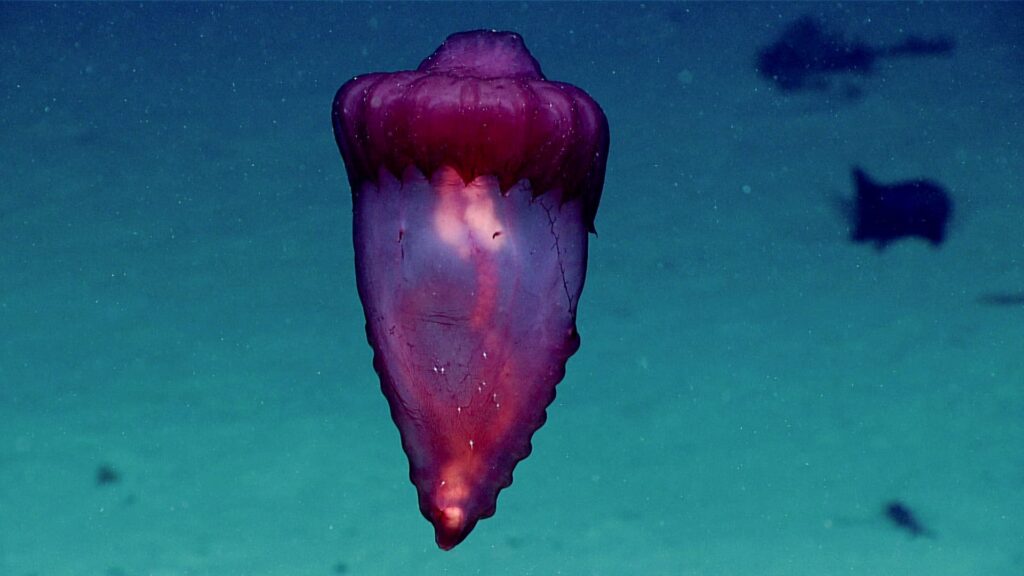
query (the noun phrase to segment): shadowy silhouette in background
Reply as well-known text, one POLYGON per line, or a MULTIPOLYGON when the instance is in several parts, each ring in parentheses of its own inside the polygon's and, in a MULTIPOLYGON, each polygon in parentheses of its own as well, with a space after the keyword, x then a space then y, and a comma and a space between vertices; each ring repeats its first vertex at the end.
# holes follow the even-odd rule
POLYGON ((854 166, 855 195, 849 210, 852 228, 851 240, 855 242, 874 242, 877 249, 882 250, 891 242, 902 238, 915 236, 928 240, 935 246, 941 245, 945 239, 947 225, 952 213, 952 201, 943 187, 929 180, 910 180, 888 185, 876 183, 860 168, 854 166))
POLYGON ((934 538, 934 533, 923 526, 909 507, 896 499, 887 503, 884 507, 883 511, 886 518, 895 526, 905 531, 912 537, 925 537, 934 538))
MULTIPOLYGON (((850 73, 864 75, 871 73, 880 58, 912 56, 943 56, 951 54, 955 46, 953 39, 948 37, 927 38, 910 35, 894 45, 881 47, 872 47, 863 42, 846 40, 841 33, 828 29, 822 21, 810 16, 804 16, 789 25, 776 42, 760 50, 756 67, 759 74, 785 91, 810 90, 827 90, 830 86, 830 76, 839 73, 850 73)), ((853 86, 845 88, 852 96, 861 93, 859 88, 853 86)))

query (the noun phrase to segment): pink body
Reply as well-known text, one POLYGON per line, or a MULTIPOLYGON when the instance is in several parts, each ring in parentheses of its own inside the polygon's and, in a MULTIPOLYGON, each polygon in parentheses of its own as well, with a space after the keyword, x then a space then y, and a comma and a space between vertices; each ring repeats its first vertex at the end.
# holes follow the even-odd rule
POLYGON ((334 105, 335 133, 353 185, 357 279, 376 369, 410 461, 410 477, 418 489, 421 511, 434 525, 438 546, 448 550, 463 540, 478 520, 494 514, 498 492, 511 483, 514 465, 529 454, 531 436, 543 423, 568 359, 580 346, 574 318, 586 271, 587 243, 600 196, 608 145, 607 123, 599 107, 578 88, 546 81, 517 34, 480 31, 454 35, 414 72, 369 75, 352 80, 340 89, 334 105))

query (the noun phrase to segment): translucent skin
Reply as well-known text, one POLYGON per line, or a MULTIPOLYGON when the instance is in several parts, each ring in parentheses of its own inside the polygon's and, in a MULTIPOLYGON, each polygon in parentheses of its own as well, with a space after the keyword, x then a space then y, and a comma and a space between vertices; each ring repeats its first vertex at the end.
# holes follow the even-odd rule
POLYGON ((357 280, 376 368, 410 462, 410 477, 418 490, 421 512, 434 525, 437 544, 447 550, 460 543, 480 520, 494 514, 498 492, 511 484, 514 466, 531 452, 531 436, 543 423, 568 359, 580 346, 574 319, 585 276, 588 238, 600 196, 608 144, 607 122, 599 107, 578 88, 546 81, 517 34, 480 31, 453 35, 414 72, 369 75, 352 80, 340 89, 334 107, 335 134, 352 183, 357 280))

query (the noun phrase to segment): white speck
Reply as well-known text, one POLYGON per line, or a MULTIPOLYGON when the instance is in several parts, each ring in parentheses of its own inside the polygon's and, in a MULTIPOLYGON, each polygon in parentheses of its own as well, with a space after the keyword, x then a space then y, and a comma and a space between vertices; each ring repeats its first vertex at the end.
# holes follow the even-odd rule
POLYGON ((746 184, 741 187, 742 192, 745 194, 749 194, 753 191, 752 190, 751 186, 746 184))
POLYGON ((474 442, 471 438, 468 443, 471 450, 474 449, 474 442))

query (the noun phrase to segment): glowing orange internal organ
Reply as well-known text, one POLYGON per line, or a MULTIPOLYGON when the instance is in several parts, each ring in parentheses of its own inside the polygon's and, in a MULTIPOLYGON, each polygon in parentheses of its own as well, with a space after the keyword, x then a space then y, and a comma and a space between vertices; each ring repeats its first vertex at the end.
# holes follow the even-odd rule
MULTIPOLYGON (((469 325, 479 331, 484 348, 481 359, 490 361, 485 372, 491 375, 493 385, 500 378, 507 381, 514 376, 510 366, 496 364, 504 355, 488 357, 487 349, 499 350, 504 340, 503 330, 494 321, 499 277, 493 255, 503 249, 510 249, 512 237, 503 225, 496 210, 493 178, 478 178, 466 185, 453 169, 442 168, 433 180, 438 199, 434 211, 434 230, 440 240, 451 248, 461 259, 471 261, 476 272, 476 286, 475 299, 469 325)), ((484 436, 488 438, 501 438, 510 427, 515 409, 502 410, 497 394, 488 391, 486 379, 477 384, 477 392, 487 397, 483 405, 472 399, 469 405, 456 407, 455 426, 463 433, 448 436, 451 459, 442 468, 434 504, 441 514, 443 522, 452 524, 451 529, 463 521, 462 511, 466 501, 471 496, 470 479, 481 478, 488 445, 479 443, 486 438, 474 439, 472 431, 465 429, 458 420, 476 410, 490 411, 484 436)))
POLYGON ((488 252, 496 252, 506 246, 508 238, 496 211, 493 189, 493 178, 478 178, 465 185, 454 169, 440 169, 435 180, 439 200, 434 212, 434 228, 439 238, 454 249, 461 259, 473 259, 477 272, 476 304, 470 318, 470 325, 478 330, 484 328, 492 318, 497 293, 496 276, 493 259, 488 257, 488 252))

